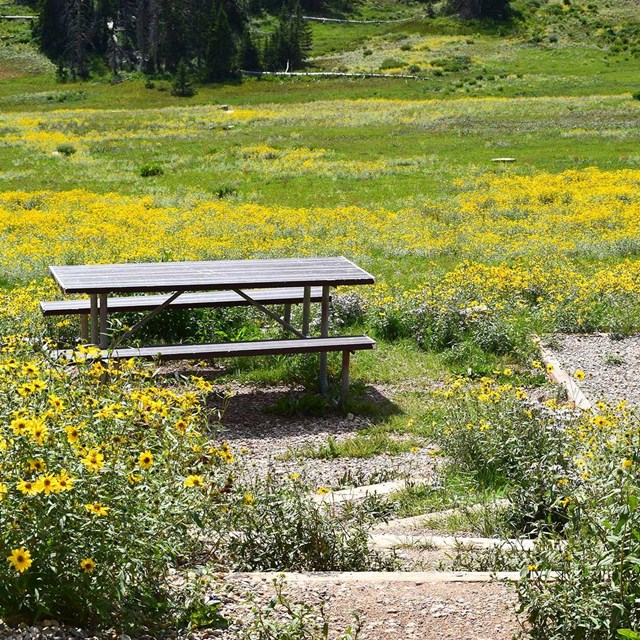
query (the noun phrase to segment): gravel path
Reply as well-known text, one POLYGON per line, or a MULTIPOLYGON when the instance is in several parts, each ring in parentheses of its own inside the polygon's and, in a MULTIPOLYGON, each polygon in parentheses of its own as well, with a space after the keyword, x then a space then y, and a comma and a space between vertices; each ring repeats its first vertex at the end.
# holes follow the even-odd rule
MULTIPOLYGON (((463 638, 470 640, 510 640, 519 628, 514 611, 516 597, 513 585, 498 582, 478 583, 447 582, 439 584, 417 581, 401 582, 392 580, 367 583, 354 583, 331 577, 324 581, 287 584, 285 592, 294 602, 301 601, 317 608, 322 604, 330 624, 330 638, 335 638, 353 622, 353 613, 357 614, 362 622, 359 640, 459 640, 463 638)), ((226 579, 229 590, 223 610, 232 613, 233 617, 246 623, 251 620, 250 610, 240 602, 244 593, 252 593, 258 604, 265 604, 274 593, 272 583, 264 578, 249 578, 241 575, 226 579)), ((220 636, 232 640, 233 628, 220 636)))
POLYGON ((556 356, 563 367, 571 375, 577 370, 582 370, 586 375, 585 379, 578 384, 588 398, 593 402, 603 400, 613 403, 624 400, 635 406, 640 406, 640 336, 634 336, 620 340, 613 340, 606 334, 578 335, 559 335, 549 338, 546 342, 549 348, 556 356))
MULTIPOLYGON (((260 388, 236 387, 221 421, 224 429, 222 437, 228 441, 234 451, 240 454, 251 473, 261 477, 270 472, 280 475, 299 473, 302 480, 312 488, 323 486, 335 489, 344 487, 365 485, 412 477, 431 477, 437 462, 426 447, 414 452, 392 455, 383 454, 368 458, 322 459, 295 457, 287 459, 283 457, 302 447, 319 448, 331 437, 338 442, 355 435, 360 431, 372 426, 370 420, 352 415, 344 416, 337 412, 328 412, 325 417, 289 417, 275 414, 271 408, 285 397, 292 402, 303 393, 299 390, 292 393, 290 387, 274 387, 260 388)), ((372 389, 371 393, 382 396, 381 389, 372 389)))

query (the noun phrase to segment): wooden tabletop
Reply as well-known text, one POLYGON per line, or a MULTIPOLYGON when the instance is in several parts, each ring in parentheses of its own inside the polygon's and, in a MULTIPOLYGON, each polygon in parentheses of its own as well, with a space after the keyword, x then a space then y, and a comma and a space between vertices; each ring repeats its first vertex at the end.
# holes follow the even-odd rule
POLYGON ((371 284, 375 282, 374 277, 344 257, 316 258, 229 260, 192 262, 134 263, 102 265, 49 266, 50 272, 65 294, 77 294, 195 291, 294 286, 348 285, 371 284))

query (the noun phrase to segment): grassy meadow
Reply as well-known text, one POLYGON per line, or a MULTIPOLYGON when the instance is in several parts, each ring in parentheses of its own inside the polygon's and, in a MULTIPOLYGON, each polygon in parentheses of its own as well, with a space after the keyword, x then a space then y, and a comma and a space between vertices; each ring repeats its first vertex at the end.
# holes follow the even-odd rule
MULTIPOLYGON (((350 440, 290 452, 301 458, 364 457, 425 447, 448 460, 437 488, 411 489, 393 498, 385 513, 407 515, 509 497, 514 509, 481 525, 495 535, 563 535, 583 564, 611 576, 589 553, 616 554, 613 536, 597 536, 579 517, 589 510, 614 531, 629 545, 637 512, 637 425, 625 406, 600 408, 600 418, 571 416, 546 384, 531 333, 604 331, 621 338, 640 329, 640 22, 633 1, 619 0, 591 3, 518 0, 508 24, 464 23, 447 16, 428 17, 426 4, 388 2, 377 5, 363 2, 344 18, 395 22, 368 24, 313 23, 312 72, 414 74, 417 78, 254 77, 232 84, 199 86, 194 98, 172 97, 169 78, 124 74, 118 83, 98 74, 85 83, 56 83, 53 65, 31 48, 27 24, 0 21, 0 281, 2 285, 0 394, 5 400, 0 429, 0 551, 15 558, 0 569, 0 598, 31 613, 64 615, 54 599, 37 595, 62 574, 66 606, 77 606, 88 620, 96 600, 104 620, 114 614, 107 601, 158 603, 138 578, 146 572, 161 581, 172 546, 192 526, 176 515, 187 509, 196 526, 213 526, 193 496, 207 495, 201 507, 229 513, 228 541, 261 510, 288 509, 310 523, 303 484, 232 488, 234 456, 223 443, 207 444, 213 419, 204 399, 214 386, 199 376, 170 391, 135 364, 111 370, 112 384, 101 386, 98 365, 72 374, 35 353, 31 345, 50 340, 73 345, 79 330, 73 321, 43 322, 37 302, 59 296, 46 271, 49 264, 331 255, 345 255, 377 277, 376 286, 336 294, 332 319, 336 331, 372 333, 380 348, 354 357, 351 412, 368 416, 371 427, 350 440), (143 525, 146 506, 166 495, 161 511, 176 523, 159 542, 111 551, 132 513, 143 525), (15 514, 21 508, 31 523, 47 520, 42 535, 22 532, 15 514), (76 602, 70 563, 81 569, 90 589, 76 602), (385 406, 369 400, 365 388, 374 383, 390 391, 385 406), (73 512, 69 541, 60 538, 55 519, 73 512), (95 581, 121 566, 130 557, 121 581, 95 581), (44 545, 59 545, 48 570, 37 572, 48 556, 44 545), (578 544, 587 530, 598 539, 587 549, 578 544), (18 559, 14 551, 33 552, 34 567, 18 559), (126 597, 118 589, 128 581, 135 586, 126 597), (75 483, 82 502, 67 499, 75 483), (547 403, 529 400, 533 388, 547 403), (53 512, 53 495, 66 497, 53 512), (625 495, 623 509, 611 495, 625 495), (99 529, 102 542, 87 541, 99 529), (168 471, 180 467, 178 482, 168 471)), ((538 558, 520 559, 526 583, 521 598, 540 614, 532 638, 599 638, 598 632, 637 622, 633 613, 595 627, 594 635, 568 635, 553 604, 598 580, 569 566, 552 544, 538 558), (547 600, 539 571, 563 567, 566 588, 547 600)), ((332 406, 314 396, 315 359, 289 358, 230 363, 222 379, 260 383, 304 382, 312 393, 282 401, 280 413, 333 412, 332 406)), ((149 337, 165 339, 253 338, 274 331, 251 311, 201 312, 151 326, 149 337)), ((307 558, 294 569, 379 569, 358 531, 330 558, 307 558)), ((221 566, 277 569, 277 549, 258 560, 237 541, 228 543, 221 566)), ((590 594, 588 605, 627 609, 631 551, 622 589, 590 594)))

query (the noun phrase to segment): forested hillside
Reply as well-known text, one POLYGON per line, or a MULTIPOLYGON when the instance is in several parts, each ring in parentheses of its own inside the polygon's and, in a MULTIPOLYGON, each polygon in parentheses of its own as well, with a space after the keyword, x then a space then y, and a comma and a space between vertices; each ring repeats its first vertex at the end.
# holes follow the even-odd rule
MULTIPOLYGON (((238 77, 240 69, 293 71, 304 67, 312 47, 311 28, 305 18, 329 16, 353 17, 358 8, 354 0, 188 0, 179 3, 165 0, 30 0, 26 3, 38 17, 33 24, 33 37, 39 48, 58 67, 60 79, 74 78, 87 79, 96 65, 106 66, 115 76, 122 71, 138 70, 150 75, 163 71, 175 72, 183 64, 180 72, 184 77, 185 67, 197 72, 198 80, 214 82, 238 77)), ((412 16, 456 15, 463 19, 483 19, 508 20, 511 16, 509 0, 448 0, 442 4, 427 0, 419 5, 398 3, 396 15, 390 15, 389 19, 401 19, 408 7, 412 16)))

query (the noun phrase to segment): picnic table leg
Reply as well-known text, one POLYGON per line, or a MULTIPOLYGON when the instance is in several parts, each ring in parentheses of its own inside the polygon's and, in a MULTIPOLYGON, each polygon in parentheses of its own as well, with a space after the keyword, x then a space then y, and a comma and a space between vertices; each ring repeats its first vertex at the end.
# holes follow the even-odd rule
POLYGON ((99 342, 98 300, 97 294, 90 294, 90 305, 91 327, 91 343, 97 346, 99 342))
POLYGON ((88 342, 89 338, 89 319, 88 314, 80 314, 80 321, 81 337, 84 342, 88 342))
POLYGON ((100 326, 99 345, 101 349, 107 349, 109 340, 108 341, 107 325, 108 317, 107 298, 107 294, 100 294, 99 314, 100 318, 100 326))
POLYGON ((349 387, 349 379, 350 357, 350 352, 346 350, 342 352, 342 362, 341 381, 340 404, 342 407, 346 403, 349 387))
POLYGON ((302 318, 302 332, 305 336, 309 336, 310 313, 311 297, 311 286, 305 286, 304 289, 303 305, 302 318))
MULTIPOLYGON (((291 304, 285 304, 284 307, 284 311, 283 318, 285 323, 287 324, 291 324, 291 304)), ((285 333, 286 335, 286 330, 285 333)))
MULTIPOLYGON (((328 337, 329 319, 330 286, 324 285, 322 291, 321 314, 321 337, 328 337)), ((327 353, 325 352, 320 353, 320 370, 319 377, 320 391, 324 396, 328 390, 327 367, 327 353)))

